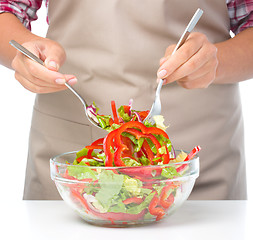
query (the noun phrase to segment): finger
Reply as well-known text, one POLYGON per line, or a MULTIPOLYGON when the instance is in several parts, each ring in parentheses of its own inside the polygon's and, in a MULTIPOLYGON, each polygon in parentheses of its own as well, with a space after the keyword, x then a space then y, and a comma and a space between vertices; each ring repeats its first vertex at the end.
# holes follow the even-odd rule
POLYGON ((58 71, 60 67, 61 66, 62 66, 66 59, 66 54, 64 49, 57 43, 51 45, 43 50, 42 52, 46 57, 44 61, 46 67, 50 70, 58 71))
POLYGON ((36 85, 46 87, 56 87, 58 86, 54 83, 50 83, 40 79, 33 76, 24 65, 24 64, 21 60, 19 64, 19 70, 17 70, 15 71, 25 79, 28 81, 29 81, 35 84, 36 85))
POLYGON ((207 72, 207 73, 198 78, 195 79, 191 81, 178 80, 177 83, 182 87, 188 89, 201 89, 206 88, 212 83, 215 78, 215 73, 213 72, 207 72))
MULTIPOLYGON (((22 72, 17 71, 17 72, 29 81, 34 83, 34 84, 42 87, 57 88, 61 89, 65 82, 67 82, 71 85, 75 84, 77 81, 77 79, 71 75, 64 75, 64 78, 66 79, 59 80, 64 82, 57 83, 58 79, 56 79, 56 82, 48 82, 39 78, 33 76, 27 69, 27 68, 20 66, 19 69, 22 69, 22 72)), ((24 65, 24 64, 21 60, 20 65, 24 65)))
POLYGON ((176 44, 171 44, 173 45, 168 46, 165 53, 165 57, 171 56, 171 55, 173 52, 176 46, 176 44))
POLYGON ((35 83, 28 80, 21 75, 17 72, 15 72, 15 77, 22 86, 26 89, 34 93, 48 93, 60 91, 66 89, 66 86, 62 85, 64 86, 52 87, 40 86, 36 84, 35 83))
POLYGON ((49 83, 54 83, 56 79, 63 79, 64 81, 64 77, 63 74, 60 73, 55 71, 50 70, 36 62, 35 62, 24 56, 21 59, 20 57, 20 61, 24 63, 25 68, 28 70, 31 75, 35 77, 43 80, 49 83))
MULTIPOLYGON (((66 81, 66 75, 59 73, 60 72, 50 70, 43 66, 25 57, 23 60, 24 66, 28 71, 34 78, 40 79, 48 83, 49 84, 53 84, 58 85, 56 84, 63 85, 66 81)), ((72 77, 70 78, 77 78, 73 75, 69 75, 67 75, 72 77)))
POLYGON ((45 65, 49 70, 58 71, 60 66, 64 63, 66 58, 66 54, 63 48, 60 44, 54 41, 47 39, 43 39, 43 41, 34 41, 33 44, 29 43, 23 43, 24 47, 25 47, 32 52, 38 57, 43 60, 43 61, 45 65))
POLYGON ((160 62, 160 66, 162 66, 168 59, 172 53, 175 47, 176 47, 175 43, 174 45, 170 45, 166 50, 165 55, 162 59, 161 57, 159 64, 160 62))
POLYGON ((196 78, 200 77, 199 76, 199 75, 203 75, 209 71, 211 71, 217 68, 217 50, 214 45, 210 44, 208 44, 199 49, 199 51, 195 54, 187 61, 178 68, 170 75, 165 79, 165 84, 173 82, 188 76, 187 80, 188 79, 192 79, 192 77, 195 77, 194 73, 197 72, 196 74, 196 78))
POLYGON ((210 61, 206 63, 206 64, 196 71, 191 74, 188 75, 179 79, 178 81, 183 82, 189 81, 193 81, 193 80, 201 78, 208 73, 214 73, 214 75, 216 75, 216 71, 218 66, 218 62, 217 59, 212 60, 214 61, 210 61))
MULTIPOLYGON (((17 53, 17 54, 12 63, 12 66, 15 71, 20 75, 31 82, 33 82, 38 85, 41 86, 45 86, 49 87, 54 85, 58 85, 55 82, 51 83, 52 82, 47 82, 43 80, 32 75, 28 68, 27 67, 25 63, 26 60, 27 62, 27 57, 20 53, 17 53)), ((31 63, 28 64, 34 64, 36 65, 37 63, 30 60, 31 63)))
POLYGON ((160 62, 160 66, 161 66, 166 62, 168 58, 164 57, 162 59, 161 57, 159 64, 160 62))
MULTIPOLYGON (((55 88, 56 90, 58 87, 61 91, 63 88, 64 84, 59 84, 44 82, 46 81, 37 78, 33 76, 28 72, 24 73, 24 71, 22 74, 18 72, 23 77, 28 81, 29 81, 38 86, 42 87, 55 88)), ((75 77, 74 79, 72 75, 71 75, 65 75, 65 79, 70 85, 74 85, 77 81, 75 77)), ((65 86, 64 88, 66 88, 65 86)))
POLYGON ((172 73, 179 67, 190 59, 203 45, 204 40, 203 37, 195 38, 197 37, 190 37, 191 35, 189 37, 183 45, 176 51, 174 55, 170 56, 166 62, 159 68, 157 75, 158 78, 165 78, 172 73))
MULTIPOLYGON (((44 61, 45 67, 27 58, 21 54, 19 57, 23 61, 25 66, 32 75, 37 78, 52 83, 52 82, 63 85, 65 82, 65 75, 57 72, 60 66, 65 62, 66 56, 64 49, 56 42, 49 40, 45 39, 42 41, 35 41, 31 44, 32 43, 25 43, 22 45, 32 52, 38 57, 44 61)), ((76 78, 73 74, 71 78, 76 78)))

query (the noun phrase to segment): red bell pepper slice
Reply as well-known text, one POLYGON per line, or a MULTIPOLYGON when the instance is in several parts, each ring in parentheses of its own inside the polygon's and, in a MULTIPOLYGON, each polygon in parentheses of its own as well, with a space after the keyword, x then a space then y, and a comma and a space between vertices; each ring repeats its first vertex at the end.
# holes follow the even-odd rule
POLYGON ((78 158, 75 160, 79 163, 86 157, 84 156, 82 156, 78 158))
POLYGON ((126 166, 122 159, 121 158, 121 153, 126 149, 125 145, 120 145, 116 150, 114 154, 114 162, 115 166, 126 166))
POLYGON ((94 149, 103 149, 103 144, 102 146, 104 138, 99 138, 101 139, 98 139, 91 144, 91 145, 86 147, 88 150, 87 154, 87 158, 92 158, 92 153, 94 149))
POLYGON ((196 146, 187 156, 184 161, 188 161, 192 159, 201 149, 201 147, 200 146, 196 146))
POLYGON ((143 202, 143 199, 136 197, 131 197, 133 198, 129 198, 123 201, 122 202, 127 205, 127 204, 136 203, 134 204, 139 204, 143 202))
POLYGON ((161 166, 157 166, 151 165, 153 166, 134 167, 129 168, 125 168, 119 169, 119 171, 130 176, 137 177, 138 177, 144 182, 151 181, 155 181, 153 178, 161 175, 162 170, 161 166))
POLYGON ((146 134, 141 132, 136 129, 132 128, 128 128, 130 129, 126 129, 125 132, 127 132, 135 136, 137 138, 135 139, 140 139, 141 137, 145 138, 149 138, 155 145, 157 149, 157 152, 158 150, 161 146, 159 142, 156 138, 155 136, 154 136, 150 133, 146 133, 146 134))
POLYGON ((123 108, 125 113, 127 113, 130 117, 130 113, 129 115, 130 111, 130 106, 128 105, 124 105, 123 108))
POLYGON ((161 192, 160 199, 160 204, 164 209, 168 209, 173 203, 174 201, 174 195, 171 193, 167 198, 167 194, 170 189, 174 187, 172 185, 168 185, 164 187, 161 192))
POLYGON ((131 140, 127 137, 121 136, 122 143, 127 147, 124 151, 123 154, 130 156, 132 155, 134 151, 134 147, 131 140))
POLYGON ((114 153, 111 152, 111 147, 114 148, 114 138, 117 133, 117 129, 112 131, 104 138, 103 145, 103 149, 106 157, 105 164, 106 167, 113 166, 114 157, 114 153))
POLYGON ((146 118, 149 113, 149 110, 145 111, 138 112, 138 113, 142 121, 146 118))
MULTIPOLYGON (((106 156, 106 166, 113 166, 113 161, 116 167, 117 166, 125 166, 125 165, 121 158, 121 153, 129 148, 122 140, 122 136, 120 135, 124 132, 127 132, 132 134, 138 139, 141 137, 148 138, 154 143, 157 149, 158 150, 161 146, 159 142, 153 134, 162 135, 168 139, 168 135, 163 130, 154 127, 148 128, 142 123, 135 121, 131 121, 122 125, 117 129, 110 132, 104 140, 103 144, 103 148, 106 156), (115 151, 114 153, 111 152, 111 148, 112 146, 115 151), (138 128, 139 130, 135 129, 138 128)), ((156 156, 160 156, 159 152, 156 156)), ((151 155, 148 156, 151 158, 151 155)))
POLYGON ((159 199, 157 195, 158 194, 155 194, 149 205, 148 209, 149 209, 150 214, 156 216, 156 221, 158 221, 163 218, 164 214, 165 216, 165 210, 160 207, 158 207, 159 199))
POLYGON ((167 148, 165 148, 166 150, 166 154, 163 155, 164 161, 163 159, 163 164, 167 164, 171 161, 170 160, 169 154, 167 148))
MULTIPOLYGON (((201 149, 201 148, 200 146, 196 146, 187 156, 184 160, 184 162, 187 161, 191 160, 201 149)), ((178 172, 182 171, 187 165, 188 164, 183 164, 175 170, 177 170, 177 172, 178 172)))
POLYGON ((154 154, 151 149, 147 141, 145 139, 142 146, 142 149, 144 152, 146 156, 149 160, 151 163, 154 157, 154 154))
MULTIPOLYGON (((149 138, 154 144, 157 150, 157 154, 155 157, 158 157, 162 155, 158 153, 158 149, 161 148, 161 145, 154 135, 150 134, 144 134, 137 130, 138 129, 131 128, 129 129, 128 129, 124 132, 127 132, 135 136, 137 138, 135 139, 145 138, 149 138)), ((152 161, 154 158, 154 155, 148 144, 145 139, 143 145, 143 149, 146 154, 146 157, 150 160, 153 165, 155 163, 152 161)), ((167 164, 170 160, 169 154, 166 147, 166 152, 167 153, 163 154, 164 160, 167 164)), ((162 159, 158 160, 155 162, 161 161, 161 160, 162 159)))
POLYGON ((112 221, 134 221, 142 219, 146 212, 146 209, 142 210, 139 214, 119 213, 112 212, 102 213, 96 211, 90 208, 88 203, 87 203, 86 199, 81 196, 81 194, 74 189, 72 189, 71 192, 75 200, 76 198, 84 208, 87 214, 91 214, 101 218, 104 219, 112 221))
POLYGON ((87 146, 85 147, 89 150, 99 149, 103 149, 103 145, 89 145, 91 146, 87 146))
POLYGON ((119 124, 119 119, 117 113, 115 101, 111 101, 111 105, 114 121, 114 123, 119 124))
POLYGON ((162 135, 166 138, 169 138, 166 132, 161 129, 154 127, 146 127, 143 123, 136 121, 131 121, 124 124, 119 128, 120 130, 120 134, 126 130, 126 129, 131 128, 136 128, 140 129, 142 133, 147 134, 153 134, 162 135))
POLYGON ((103 144, 103 142, 104 138, 100 138, 98 139, 91 144, 92 145, 99 145, 103 144))

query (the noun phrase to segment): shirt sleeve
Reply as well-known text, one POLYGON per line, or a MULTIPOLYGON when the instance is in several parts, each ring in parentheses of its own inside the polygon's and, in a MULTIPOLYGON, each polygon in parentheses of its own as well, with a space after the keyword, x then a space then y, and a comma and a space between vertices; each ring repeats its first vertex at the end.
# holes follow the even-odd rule
POLYGON ((43 0, 15 0, 17 1, 9 0, 0 0, 0 13, 7 12, 14 14, 21 22, 24 26, 30 30, 31 30, 31 22, 35 20, 37 20, 37 11, 41 6, 43 0))
POLYGON ((231 30, 234 34, 237 34, 242 31, 250 27, 253 27, 253 0, 227 0, 228 13, 230 18, 230 22, 231 30))

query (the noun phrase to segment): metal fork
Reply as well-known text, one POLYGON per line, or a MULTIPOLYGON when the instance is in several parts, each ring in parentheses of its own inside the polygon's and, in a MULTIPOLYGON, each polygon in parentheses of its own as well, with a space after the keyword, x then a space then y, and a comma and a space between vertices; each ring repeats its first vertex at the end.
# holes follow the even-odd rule
MULTIPOLYGON (((189 23, 178 42, 175 48, 172 53, 172 55, 182 46, 196 25, 203 13, 203 10, 199 9, 197 9, 197 10, 193 16, 189 23)), ((144 123, 146 120, 151 121, 154 116, 156 115, 160 115, 161 113, 161 106, 160 93, 163 83, 163 79, 160 79, 157 87, 155 95, 155 99, 153 103, 150 111, 146 118, 144 119, 144 123)))
MULTIPOLYGON (((12 40, 9 42, 11 46, 12 46, 29 58, 34 61, 44 66, 45 66, 43 61, 27 49, 14 40, 12 40)), ((94 120, 92 116, 93 116, 92 112, 89 112, 87 109, 88 105, 84 99, 66 82, 65 83, 65 84, 72 93, 80 100, 84 107, 85 113, 89 121, 95 126, 102 129, 99 123, 94 120)))

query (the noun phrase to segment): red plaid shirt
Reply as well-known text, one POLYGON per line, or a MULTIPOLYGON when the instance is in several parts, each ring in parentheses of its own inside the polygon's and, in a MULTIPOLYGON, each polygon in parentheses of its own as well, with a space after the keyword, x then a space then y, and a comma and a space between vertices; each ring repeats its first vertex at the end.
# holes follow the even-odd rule
MULTIPOLYGON (((249 27, 253 27, 253 0, 226 0, 227 5, 228 9, 228 13, 230 18, 230 22, 231 30, 236 34, 249 27)), ((0 13, 5 12, 9 12, 15 14, 24 25, 27 28, 31 30, 31 21, 37 20, 37 13, 36 15, 37 10, 41 7, 43 0, 0 0, 0 13)), ((49 0, 44 0, 47 8, 49 0)), ((47 20, 49 23, 48 17, 47 20)))

